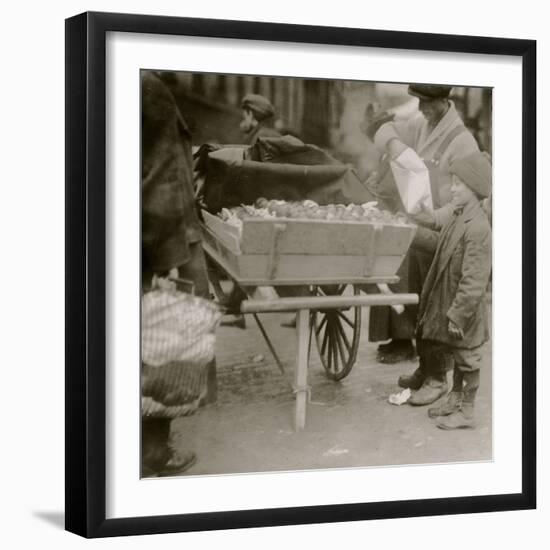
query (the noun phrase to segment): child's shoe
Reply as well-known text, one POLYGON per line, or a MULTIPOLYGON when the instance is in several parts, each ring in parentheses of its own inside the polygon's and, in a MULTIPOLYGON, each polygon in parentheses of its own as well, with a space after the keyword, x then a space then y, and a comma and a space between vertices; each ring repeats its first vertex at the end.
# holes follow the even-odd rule
POLYGON ((441 417, 437 423, 437 426, 442 429, 448 430, 474 428, 475 424, 473 412, 473 405, 468 403, 463 403, 459 410, 447 416, 441 417))
POLYGON ((422 385, 424 383, 425 377, 420 368, 418 368, 410 375, 403 375, 398 378, 398 385, 403 388, 409 388, 412 390, 418 390, 422 385))
POLYGON ((442 416, 447 416, 459 410, 462 402, 463 396, 463 392, 451 391, 448 395, 446 401, 441 405, 437 407, 430 408, 428 411, 428 415, 430 418, 434 418, 442 416))
POLYGON ((421 406, 431 404, 447 393, 448 387, 445 375, 435 377, 435 376, 426 378, 421 388, 416 391, 413 391, 411 396, 408 401, 409 404, 416 406, 421 406))

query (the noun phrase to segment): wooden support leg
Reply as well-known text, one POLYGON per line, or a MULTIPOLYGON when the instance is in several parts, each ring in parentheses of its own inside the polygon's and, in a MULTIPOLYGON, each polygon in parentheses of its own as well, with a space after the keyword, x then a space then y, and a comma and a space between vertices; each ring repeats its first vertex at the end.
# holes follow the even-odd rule
POLYGON ((304 429, 306 417, 306 409, 309 391, 307 384, 308 354, 309 338, 310 309, 302 309, 297 312, 296 327, 297 342, 295 372, 294 381, 294 390, 296 395, 295 412, 295 427, 296 431, 304 429))

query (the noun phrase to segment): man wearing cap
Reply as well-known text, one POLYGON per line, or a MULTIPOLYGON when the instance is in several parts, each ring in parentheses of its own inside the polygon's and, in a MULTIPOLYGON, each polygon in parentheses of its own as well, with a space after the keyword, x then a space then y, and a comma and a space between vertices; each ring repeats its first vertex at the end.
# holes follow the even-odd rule
MULTIPOLYGON (((407 93, 418 98, 419 116, 397 122, 390 113, 384 113, 374 118, 367 128, 367 135, 372 138, 379 149, 385 152, 390 159, 398 156, 408 147, 412 148, 425 162, 430 171, 430 176, 434 209, 432 214, 424 213, 416 220, 429 226, 441 227, 453 210, 449 203, 451 199, 451 178, 449 167, 452 161, 478 151, 478 146, 473 136, 466 128, 449 96, 452 88, 448 86, 410 84, 407 93)), ((391 339, 389 343, 379 346, 379 357, 382 362, 390 363, 410 357, 414 354, 413 340, 417 310, 417 306, 406 306, 405 313, 398 315, 387 308, 371 308, 369 340, 376 341, 391 339)), ((432 389, 416 396, 427 404, 438 398, 441 391, 446 391, 445 365, 449 362, 439 352, 430 350, 428 346, 420 346, 423 350, 419 355, 424 378, 402 377, 399 382, 401 386, 415 388, 418 383, 422 384, 425 378, 436 378, 440 386, 438 390, 432 389)), ((428 252, 411 250, 404 275, 408 291, 420 294, 432 259, 432 254, 428 252)), ((392 177, 385 179, 386 188, 399 204, 400 199, 392 177)))
POLYGON ((473 411, 474 402, 479 383, 479 370, 483 360, 483 344, 490 338, 485 298, 491 271, 491 228, 486 214, 479 201, 490 195, 492 174, 490 162, 483 153, 478 152, 452 162, 449 169, 452 178, 451 189, 453 213, 439 233, 423 227, 418 228, 413 245, 435 253, 420 298, 417 332, 418 340, 422 345, 428 344, 433 348, 441 348, 442 352, 452 356, 454 361, 453 386, 444 404, 428 410, 429 416, 436 418, 438 427, 445 429, 468 428, 474 426, 473 411))
POLYGON ((463 123, 453 103, 449 98, 452 86, 409 84, 408 93, 418 98, 418 109, 422 115, 403 121, 393 121, 392 115, 385 113, 375 118, 367 131, 373 138, 377 147, 393 158, 397 157, 405 148, 410 147, 427 163, 436 160, 438 164, 437 185, 432 185, 432 198, 434 202, 434 222, 439 223, 445 219, 449 209, 445 206, 451 201, 449 165, 454 160, 479 150, 476 140, 463 123), (446 145, 442 151, 441 145, 446 145), (438 210, 443 207, 443 211, 438 210))
POLYGON ((280 133, 272 127, 275 111, 273 106, 268 99, 261 95, 255 94, 247 94, 243 99, 241 103, 242 113, 242 120, 240 124, 240 128, 246 136, 246 144, 253 146, 260 137, 281 137, 280 133))

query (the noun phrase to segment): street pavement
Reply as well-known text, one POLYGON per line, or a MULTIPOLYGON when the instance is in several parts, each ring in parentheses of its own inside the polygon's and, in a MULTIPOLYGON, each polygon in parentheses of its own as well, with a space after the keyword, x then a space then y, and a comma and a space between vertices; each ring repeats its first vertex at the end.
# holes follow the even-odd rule
POLYGON ((221 327, 217 333, 218 402, 199 409, 196 415, 173 421, 173 440, 179 448, 196 450, 198 461, 185 475, 316 469, 492 460, 492 386, 490 346, 487 346, 487 359, 481 374, 481 385, 476 403, 476 429, 445 431, 437 428, 434 421, 427 416, 427 407, 397 406, 388 403, 388 396, 400 390, 396 383, 399 375, 412 372, 417 366, 415 360, 385 366, 376 361, 376 345, 368 342, 368 309, 364 307, 362 335, 356 364, 349 375, 339 383, 326 378, 314 342, 311 350, 308 377, 311 395, 307 408, 306 428, 300 432, 294 432, 294 398, 291 385, 293 374, 296 337, 294 329, 281 327, 281 322, 290 316, 281 314, 262 314, 261 318, 285 367, 284 376, 279 370, 252 316, 247 316, 247 328, 221 327))

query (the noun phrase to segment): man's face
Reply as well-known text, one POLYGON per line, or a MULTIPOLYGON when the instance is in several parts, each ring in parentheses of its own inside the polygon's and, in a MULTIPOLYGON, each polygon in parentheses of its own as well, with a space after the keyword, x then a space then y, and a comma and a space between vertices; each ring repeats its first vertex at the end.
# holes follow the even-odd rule
POLYGON ((240 123, 240 128, 243 133, 248 134, 257 126, 258 122, 254 117, 252 112, 245 108, 242 112, 242 119, 240 123))
POLYGON ((427 99, 419 98, 419 109, 430 125, 435 125, 439 121, 445 109, 447 102, 443 99, 427 99))
POLYGON ((459 178, 454 174, 452 175, 451 186, 452 204, 458 207, 463 206, 470 202, 473 198, 477 198, 474 192, 459 178))

